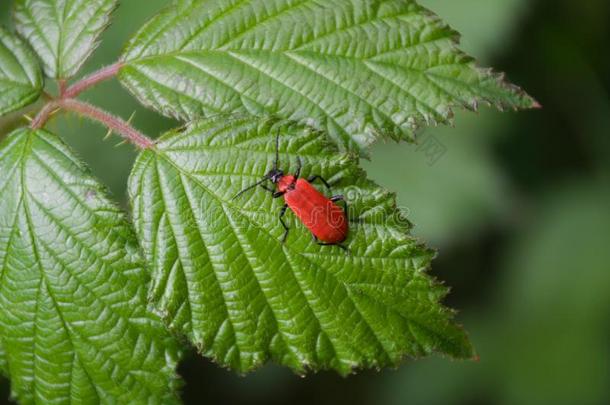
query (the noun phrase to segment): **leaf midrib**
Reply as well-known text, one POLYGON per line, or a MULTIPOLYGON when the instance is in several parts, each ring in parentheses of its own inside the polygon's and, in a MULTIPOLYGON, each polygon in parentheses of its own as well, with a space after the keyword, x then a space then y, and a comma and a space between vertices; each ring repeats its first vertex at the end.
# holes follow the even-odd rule
MULTIPOLYGON (((32 251, 39 273, 40 279, 37 289, 34 308, 32 350, 33 355, 32 374, 32 395, 36 396, 36 362, 37 358, 36 351, 38 332, 37 334, 38 322, 37 322, 40 291, 44 283, 45 287, 48 282, 45 275, 35 238, 34 227, 31 221, 31 213, 27 202, 26 175, 26 168, 25 166, 27 162, 26 151, 32 152, 32 140, 31 136, 27 136, 24 145, 20 159, 21 202, 24 210, 32 251)), ((64 328, 68 333, 69 331, 61 313, 57 310, 55 299, 47 287, 47 290, 64 328)), ((73 342, 70 340, 70 345, 74 348, 73 342)), ((18 210, 16 217, 20 214, 18 210)))
MULTIPOLYGON (((365 98, 339 82, 313 69, 290 54, 298 55, 298 50, 275 51, 269 50, 215 50, 191 51, 179 51, 133 59, 126 61, 126 65, 134 68, 139 71, 137 65, 141 63, 145 64, 159 59, 175 59, 192 66, 235 92, 240 93, 238 88, 227 82, 186 58, 191 54, 197 56, 208 53, 228 56, 244 67, 263 75, 269 80, 296 94, 318 110, 323 112, 327 110, 315 100, 293 87, 288 85, 257 66, 239 57, 242 52, 246 56, 250 53, 259 53, 284 56, 293 63, 328 83, 332 86, 351 95, 370 107, 381 113, 388 122, 396 121, 379 106, 373 104, 365 98)), ((432 76, 464 86, 462 81, 436 73, 428 71, 437 65, 422 69, 414 68, 381 61, 375 61, 376 56, 369 58, 359 58, 341 55, 331 55, 307 51, 307 52, 337 59, 354 60, 361 64, 366 71, 400 91, 406 97, 413 101, 418 114, 424 116, 431 115, 435 121, 441 122, 446 119, 443 111, 428 104, 392 79, 372 68, 370 63, 395 67, 416 72, 424 76, 432 76), (417 106, 424 107, 426 111, 420 111, 417 106)), ((457 98, 442 87, 432 81, 428 80, 430 84, 451 98, 457 98)), ((344 131, 343 127, 331 114, 321 114, 327 119, 331 120, 340 129, 344 131)), ((465 63, 456 62, 445 64, 458 66, 465 63)), ((157 80, 153 80, 156 85, 161 85, 157 80)), ((432 41, 447 39, 443 37, 432 41)), ((426 42, 413 45, 418 46, 426 42)), ((466 105, 456 103, 455 105, 466 105)))

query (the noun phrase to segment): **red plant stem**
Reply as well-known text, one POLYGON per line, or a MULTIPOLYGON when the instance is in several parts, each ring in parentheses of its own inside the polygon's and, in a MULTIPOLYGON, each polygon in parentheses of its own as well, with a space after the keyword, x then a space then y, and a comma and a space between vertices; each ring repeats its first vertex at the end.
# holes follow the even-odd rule
POLYGON ((155 145, 154 141, 149 138, 131 126, 126 122, 120 118, 114 116, 90 104, 73 99, 56 99, 46 104, 36 117, 31 124, 31 129, 39 129, 43 127, 55 110, 60 109, 74 112, 82 116, 101 123, 140 149, 152 149, 155 145))
POLYGON ((66 88, 65 81, 59 81, 60 94, 59 98, 50 100, 39 112, 30 125, 32 129, 39 129, 43 127, 55 110, 62 109, 74 112, 82 116, 101 123, 140 149, 149 149, 154 148, 155 142, 131 126, 125 121, 87 103, 79 101, 74 98, 84 91, 100 82, 115 76, 123 65, 122 61, 101 69, 88 76, 69 87, 66 88))
POLYGON ((60 108, 58 104, 58 100, 53 99, 43 106, 29 126, 33 129, 39 129, 43 127, 49 119, 51 114, 55 111, 60 108))
POLYGON ((98 83, 108 79, 114 77, 123 66, 123 62, 118 62, 101 69, 84 78, 62 91, 61 92, 60 97, 64 99, 73 98, 77 96, 84 91, 92 87, 98 83))
POLYGON ((58 84, 59 92, 60 95, 64 94, 66 90, 67 86, 67 81, 64 79, 58 79, 57 84, 58 84))
POLYGON ((103 124, 109 129, 115 132, 140 149, 149 149, 154 148, 155 142, 134 128, 128 123, 120 118, 114 116, 94 106, 87 103, 72 99, 62 99, 57 101, 60 108, 70 111, 99 122, 103 124))

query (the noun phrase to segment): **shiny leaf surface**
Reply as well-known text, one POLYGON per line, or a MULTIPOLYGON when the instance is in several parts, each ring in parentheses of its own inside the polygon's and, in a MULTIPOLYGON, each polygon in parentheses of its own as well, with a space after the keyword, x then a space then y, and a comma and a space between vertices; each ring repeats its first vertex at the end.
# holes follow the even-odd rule
POLYGON ((103 188, 88 175, 82 165, 56 137, 48 132, 23 129, 15 132, 4 141, 0 149, 0 171, 3 175, 0 181, 0 299, 0 334, 13 395, 23 404, 74 403, 175 403, 177 349, 159 319, 147 311, 146 288, 148 278, 133 233, 119 210, 105 198, 103 188))
POLYGON ((346 149, 362 148, 378 138, 409 139, 421 125, 450 122, 453 107, 476 109, 479 103, 487 103, 502 108, 528 108, 536 105, 535 101, 518 88, 507 83, 502 76, 476 66, 473 59, 457 48, 457 33, 449 28, 436 16, 411 0, 343 0, 328 2, 309 0, 237 0, 227 1, 205 0, 176 0, 174 4, 154 18, 132 39, 122 58, 126 64, 120 75, 123 84, 145 104, 164 114, 186 120, 217 113, 247 112, 272 114, 284 118, 303 121, 327 132, 346 149))
POLYGON ((14 16, 18 32, 27 39, 43 61, 44 69, 47 76, 55 78, 70 78, 75 74, 97 46, 99 36, 109 23, 110 14, 117 4, 117 0, 16 0, 14 16))
POLYGON ((0 26, 0 115, 15 111, 36 101, 42 92, 43 82, 41 70, 37 59, 35 55, 21 40, 4 29, 0 26))
POLYGON ((404 356, 417 357, 437 352, 458 358, 473 357, 473 350, 463 330, 452 322, 453 313, 439 303, 447 291, 426 274, 433 253, 408 235, 410 225, 396 208, 393 195, 366 179, 353 156, 335 152, 322 134, 297 125, 260 119, 219 116, 193 124, 184 130, 170 133, 162 138, 157 149, 143 152, 137 160, 130 182, 130 189, 135 225, 148 261, 153 265, 152 298, 171 329, 187 335, 200 351, 221 364, 242 372, 250 371, 270 359, 300 372, 328 368, 347 374, 355 368, 378 367, 397 364, 404 356), (233 199, 241 189, 259 180, 274 164, 276 132, 280 134, 281 168, 294 171, 299 157, 303 164, 303 177, 320 174, 334 184, 334 193, 346 195, 349 208, 350 234, 346 243, 349 253, 335 246, 319 246, 299 221, 290 213, 285 218, 291 229, 286 244, 280 243, 284 232, 277 218, 282 204, 260 188, 233 199))

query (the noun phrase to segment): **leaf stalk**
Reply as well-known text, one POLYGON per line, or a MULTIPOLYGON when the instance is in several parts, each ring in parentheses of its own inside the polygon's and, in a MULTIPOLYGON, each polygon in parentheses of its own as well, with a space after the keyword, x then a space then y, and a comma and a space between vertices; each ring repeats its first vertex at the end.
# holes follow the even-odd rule
POLYGON ((59 110, 71 111, 91 120, 99 122, 106 126, 110 131, 116 133, 140 149, 149 149, 154 148, 155 142, 151 139, 130 125, 130 123, 103 110, 88 103, 74 99, 81 93, 99 83, 115 76, 123 65, 122 61, 103 68, 70 86, 66 86, 64 82, 59 83, 60 94, 58 98, 51 98, 49 102, 45 104, 32 121, 30 125, 31 129, 39 129, 45 126, 52 115, 59 110))
POLYGON ((58 99, 56 103, 58 108, 76 113, 86 118, 102 123, 110 130, 124 138, 124 140, 131 143, 140 149, 152 149, 155 145, 154 141, 143 134, 131 126, 126 121, 88 103, 73 99, 58 99))
POLYGON ((86 90, 101 82, 109 79, 115 76, 124 65, 122 62, 118 62, 105 67, 97 71, 66 88, 60 90, 60 98, 74 98, 86 90))

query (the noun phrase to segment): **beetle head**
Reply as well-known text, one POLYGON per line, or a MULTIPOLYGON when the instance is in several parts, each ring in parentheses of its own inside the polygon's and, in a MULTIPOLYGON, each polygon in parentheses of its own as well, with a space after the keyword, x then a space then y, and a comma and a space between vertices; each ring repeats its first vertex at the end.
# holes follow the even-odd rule
POLYGON ((284 175, 284 172, 279 169, 275 168, 269 172, 265 177, 274 183, 277 184, 284 175))

